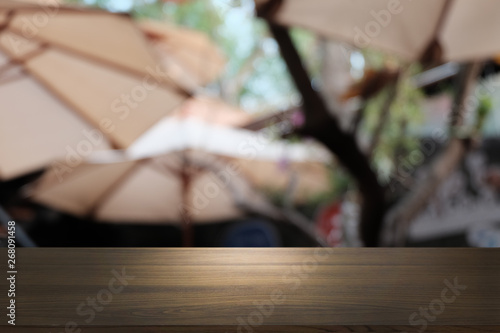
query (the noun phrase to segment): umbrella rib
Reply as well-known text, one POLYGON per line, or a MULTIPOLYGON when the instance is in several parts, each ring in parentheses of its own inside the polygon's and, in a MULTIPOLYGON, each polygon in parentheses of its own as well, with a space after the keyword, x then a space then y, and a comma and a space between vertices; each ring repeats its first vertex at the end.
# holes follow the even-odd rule
MULTIPOLYGON (((69 48, 53 43, 48 42, 42 38, 33 37, 33 39, 41 43, 41 47, 29 54, 30 58, 24 57, 18 61, 22 64, 28 60, 38 55, 50 46, 51 47, 59 48, 63 50, 77 55, 77 56, 89 58, 92 61, 111 66, 116 69, 122 72, 128 73, 136 77, 142 76, 137 72, 122 66, 114 64, 111 62, 105 61, 96 57, 89 56, 83 53, 75 51, 69 48)), ((70 110, 77 114, 87 123, 96 128, 99 128, 99 124, 95 121, 86 115, 85 111, 78 107, 67 98, 61 94, 48 82, 41 77, 30 71, 26 67, 22 67, 25 71, 40 82, 44 86, 55 96, 66 104, 70 110)), ((179 87, 175 86, 175 83, 169 78, 171 84, 160 84, 165 88, 171 89, 185 97, 191 97, 190 93, 179 87)), ((10 10, 8 20, 0 29, 0 31, 7 28, 13 33, 19 35, 19 31, 15 28, 9 27, 10 22, 14 16, 14 10, 10 10)), ((113 137, 106 135, 107 138, 114 148, 121 148, 122 146, 113 137)))
MULTIPOLYGON (((57 91, 57 89, 54 89, 53 86, 42 77, 30 71, 28 68, 24 67, 24 70, 32 77, 41 84, 41 85, 47 92, 51 94, 57 99, 66 105, 73 113, 79 117, 86 123, 90 125, 95 128, 100 129, 100 124, 95 121, 88 116, 87 116, 85 112, 78 107, 62 94, 57 91)), ((113 148, 117 149, 122 148, 122 145, 111 136, 104 132, 106 131, 101 131, 103 134, 109 141, 113 148)))
MULTIPOLYGON (((32 51, 27 53, 23 56, 18 59, 14 59, 10 54, 11 53, 0 44, 0 50, 4 53, 10 58, 8 63, 0 67, 0 78, 4 72, 17 65, 21 66, 27 61, 41 54, 47 49, 48 45, 42 42, 38 48, 32 51)), ((23 75, 17 75, 11 78, 4 81, 0 81, 0 85, 8 83, 14 81, 23 77, 23 75)), ((28 74, 25 68, 23 66, 22 71, 24 74, 28 74)))
POLYGON ((434 35, 437 40, 437 37, 441 30, 448 16, 450 9, 452 1, 453 0, 445 0, 445 2, 443 6, 443 9, 440 14, 438 22, 434 31, 433 37, 434 35))
MULTIPOLYGON (((161 64, 161 58, 158 52, 155 51, 152 43, 147 41, 147 37, 145 33, 135 24, 133 26, 136 31, 140 34, 144 36, 143 42, 144 46, 153 59, 157 64, 161 64)), ((177 83, 171 75, 167 74, 168 79, 170 83, 170 88, 172 88, 179 93, 184 96, 188 98, 193 97, 193 92, 189 91, 177 83)), ((167 70, 166 68, 163 69, 167 70)), ((173 56, 169 55, 171 57, 173 56)))
MULTIPOLYGON (((182 170, 181 172, 178 168, 174 168, 170 166, 163 163, 164 164, 159 165, 154 163, 150 163, 150 167, 160 172, 165 175, 165 171, 166 173, 167 171, 173 174, 177 177, 180 177, 182 174, 182 170)), ((168 176, 170 176, 169 173, 168 176)))
POLYGON ((302 112, 301 108, 295 107, 282 111, 278 111, 273 113, 269 115, 262 116, 250 122, 243 124, 240 128, 253 131, 257 131, 270 126, 278 124, 284 121, 290 121, 292 114, 296 112, 302 112))
MULTIPOLYGON (((81 57, 91 61, 91 62, 98 63, 107 67, 110 67, 129 76, 137 78, 143 79, 145 75, 150 75, 113 62, 108 60, 97 57, 71 48, 59 43, 47 40, 42 37, 38 36, 33 36, 32 39, 40 42, 49 44, 52 47, 60 49, 67 52, 81 57)), ((183 88, 176 84, 172 78, 168 77, 168 81, 161 82, 160 85, 167 89, 172 90, 186 97, 191 97, 192 93, 183 88)), ((9 27, 8 29, 13 32, 17 34, 22 33, 17 29, 13 27, 9 27)), ((155 58, 151 52, 149 52, 155 63, 157 63, 155 58)))
MULTIPOLYGON (((0 66, 0 76, 1 76, 3 72, 16 65, 11 61, 10 60, 7 62, 0 66)), ((1 44, 0 46, 0 51, 3 51, 1 44)))
POLYGON ((12 9, 7 12, 7 13, 5 22, 1 25, 0 26, 0 32, 7 29, 10 23, 11 22, 14 15, 15 10, 13 9, 12 9))
POLYGON ((162 165, 162 167, 159 166, 154 164, 151 164, 150 167, 160 172, 165 175, 168 175, 168 172, 170 172, 176 176, 176 177, 180 177, 182 175, 182 171, 169 167, 171 166, 162 165))
MULTIPOLYGON (((1 25, 0 26, 0 33, 7 29, 14 15, 14 10, 9 10, 7 13, 7 17, 5 22, 1 25)), ((10 67, 12 66, 12 60, 5 48, 3 47, 1 43, 0 44, 0 50, 7 55, 10 59, 9 63, 6 64, 0 67, 0 75, 6 70, 10 67)))
POLYGON ((5 79, 1 79, 0 77, 0 86, 8 84, 26 77, 26 75, 22 74, 17 74, 5 79))
MULTIPOLYGON (((55 96, 66 104, 73 112, 77 114, 88 123, 95 128, 100 128, 100 124, 89 117, 84 110, 78 107, 62 94, 57 91, 51 84, 42 77, 35 74, 25 67, 23 67, 31 76, 35 78, 44 86, 55 96)), ((53 48, 58 48, 80 56, 83 54, 75 52, 68 48, 61 47, 54 43, 50 43, 42 39, 35 39, 41 43, 41 48, 32 52, 33 56, 31 58, 40 54, 37 50, 46 49, 50 47, 53 48)), ((105 135, 113 147, 118 149, 124 147, 119 142, 110 135, 105 135)), ((168 86, 185 97, 190 97, 189 93, 185 91, 180 91, 175 87, 168 86)), ((112 66, 119 70, 123 71, 122 67, 117 65, 116 66, 111 62, 107 62, 112 66)), ((19 35, 18 31, 15 29, 10 29, 12 33, 19 35)), ((99 62, 99 59, 94 57, 89 57, 89 59, 93 59, 99 62)), ((30 59, 22 59, 19 63, 23 63, 30 59)), ((139 73, 134 73, 135 77, 139 77, 139 73)), ((103 61, 102 60, 101 65, 107 63, 103 61)))
MULTIPOLYGON (((86 123, 96 128, 100 128, 100 125, 89 117, 87 116, 85 112, 74 105, 71 101, 61 94, 55 89, 47 81, 33 73, 25 66, 23 66, 23 71, 35 79, 46 89, 48 93, 52 94, 55 98, 61 101, 68 106, 68 109, 78 116, 86 123)), ((22 65, 27 61, 41 54, 48 49, 50 45, 44 41, 40 41, 40 46, 38 49, 34 50, 18 60, 11 60, 5 67, 7 68, 17 62, 22 65)), ((109 141, 114 148, 120 148, 121 146, 114 138, 110 136, 103 133, 109 141)), ((9 54, 0 44, 0 50, 4 50, 4 53, 9 54)), ((12 82, 12 79, 0 83, 0 85, 5 83, 12 82)), ((20 34, 16 31, 10 31, 18 36, 20 34)), ((20 79, 16 77, 15 79, 20 79)))
POLYGON ((443 26, 447 17, 453 0, 445 0, 445 3, 444 3, 438 19, 437 23, 430 40, 427 43, 422 53, 418 59, 422 59, 429 51, 434 45, 434 43, 439 43, 438 39, 438 35, 442 29, 443 26))
POLYGON ((95 201, 95 203, 87 215, 88 217, 92 218, 97 219, 97 213, 104 205, 116 192, 126 182, 127 178, 130 178, 133 173, 137 171, 139 167, 143 166, 147 160, 143 159, 138 161, 133 165, 126 171, 115 181, 100 195, 98 197, 95 201))
MULTIPOLYGON (((2 70, 2 67, 7 67, 14 66, 17 64, 22 65, 26 62, 39 55, 46 51, 49 45, 46 43, 41 43, 38 48, 35 49, 27 53, 23 56, 18 59, 14 59, 9 53, 10 53, 10 51, 6 49, 0 44, 0 50, 7 55, 10 59, 8 63, 0 68, 0 74, 2 70)), ((13 33, 13 34, 18 35, 17 33, 13 33)))

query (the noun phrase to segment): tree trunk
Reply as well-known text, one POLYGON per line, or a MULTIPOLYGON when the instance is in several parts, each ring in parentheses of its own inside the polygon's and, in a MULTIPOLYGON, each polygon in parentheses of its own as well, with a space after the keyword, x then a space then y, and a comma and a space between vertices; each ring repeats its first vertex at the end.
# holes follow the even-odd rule
POLYGON ((336 156, 339 161, 348 171, 356 181, 359 189, 362 201, 360 228, 361 238, 366 246, 377 246, 381 224, 386 211, 384 188, 379 184, 376 173, 372 170, 369 161, 359 147, 353 135, 342 130, 336 119, 332 117, 323 99, 313 88, 309 77, 286 28, 270 22, 269 27, 279 46, 283 58, 288 68, 293 80, 303 99, 303 107, 305 115, 305 125, 298 130, 298 134, 313 137, 320 141, 336 156))
MULTIPOLYGON (((427 172, 427 177, 396 206, 388 212, 385 196, 385 189, 378 181, 376 173, 372 170, 370 163, 359 147, 353 135, 342 130, 336 119, 332 117, 323 99, 313 88, 309 77, 286 28, 268 21, 270 29, 280 48, 281 53, 296 86, 303 98, 303 108, 305 112, 305 125, 298 130, 298 134, 314 137, 325 145, 348 171, 355 180, 358 186, 362 200, 360 227, 360 235, 365 246, 378 246, 383 239, 385 245, 402 245, 395 240, 404 238, 409 224, 425 206, 429 199, 439 186, 459 164, 467 150, 466 140, 452 138, 445 149, 430 166, 427 172), (381 234, 384 223, 393 230, 397 229, 392 238, 381 234)), ((477 62, 463 66, 458 83, 458 87, 454 106, 450 117, 451 133, 454 134, 454 128, 461 125, 464 117, 464 102, 469 93, 480 66, 477 62)))

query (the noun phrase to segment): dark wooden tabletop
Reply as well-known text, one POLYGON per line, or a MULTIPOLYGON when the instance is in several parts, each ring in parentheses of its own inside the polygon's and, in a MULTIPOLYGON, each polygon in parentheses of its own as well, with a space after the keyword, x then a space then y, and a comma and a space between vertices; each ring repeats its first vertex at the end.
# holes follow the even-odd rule
MULTIPOLYGON (((383 249, 349 248, 340 249, 289 248, 255 249, 238 248, 146 249, 123 248, 117 249, 34 248, 16 250, 16 329, 7 324, 8 316, 2 315, 0 332, 52 333, 67 332, 232 332, 420 332, 500 332, 500 251, 493 249, 413 249, 405 248, 383 249)), ((1 281, 2 309, 8 304, 8 282, 4 277, 1 281)), ((7 251, 0 265, 7 276, 7 251)))

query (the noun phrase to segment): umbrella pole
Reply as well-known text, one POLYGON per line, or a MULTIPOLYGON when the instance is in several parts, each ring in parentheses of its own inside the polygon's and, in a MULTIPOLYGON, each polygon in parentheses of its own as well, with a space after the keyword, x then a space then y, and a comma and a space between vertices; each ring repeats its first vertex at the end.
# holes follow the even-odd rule
POLYGON ((181 178, 182 188, 182 241, 183 247, 192 247, 194 242, 193 241, 193 229, 190 211, 188 202, 189 200, 188 198, 191 178, 187 169, 187 163, 184 163, 180 174, 181 178))
MULTIPOLYGON (((23 247, 35 247, 37 246, 18 224, 16 224, 15 227, 15 237, 16 243, 23 247)), ((4 210, 2 206, 0 206, 0 221, 1 225, 5 227, 6 231, 8 230, 8 223, 9 221, 13 221, 9 214, 4 210)))

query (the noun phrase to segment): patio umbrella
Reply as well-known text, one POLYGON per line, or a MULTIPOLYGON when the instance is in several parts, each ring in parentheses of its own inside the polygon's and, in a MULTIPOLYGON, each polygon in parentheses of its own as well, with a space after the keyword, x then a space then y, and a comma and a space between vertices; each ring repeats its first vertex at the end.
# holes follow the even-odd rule
POLYGON ((125 152, 110 151, 93 154, 89 160, 74 168, 62 179, 61 174, 67 166, 49 169, 30 191, 33 200, 73 214, 91 217, 105 222, 177 223, 182 221, 185 229, 185 244, 191 244, 191 223, 206 223, 236 218, 243 215, 242 205, 258 211, 267 211, 274 214, 264 198, 255 191, 246 179, 248 170, 244 170, 243 165, 253 160, 270 160, 285 153, 289 160, 300 162, 310 152, 303 147, 296 147, 283 151, 284 145, 261 138, 257 151, 248 150, 255 133, 206 124, 201 122, 166 119, 151 129, 125 152), (163 135, 168 135, 170 140, 162 140, 163 135))
POLYGON ((129 222, 158 223, 177 223, 183 219, 183 208, 189 207, 191 222, 204 223, 235 218, 241 215, 241 211, 234 202, 234 194, 245 196, 246 200, 251 200, 245 195, 248 191, 240 177, 231 178, 231 184, 224 184, 223 180, 211 175, 210 171, 215 170, 216 156, 194 150, 184 150, 142 159, 120 158, 116 162, 102 163, 85 162, 78 166, 61 182, 56 170, 52 169, 45 173, 36 184, 32 198, 36 201, 76 215, 87 216, 101 221, 125 223, 129 222), (187 194, 183 193, 183 186, 189 187, 187 194), (188 185, 183 178, 189 176, 188 185), (233 189, 238 192, 231 193, 233 189))
POLYGON ((478 0, 474 1, 462 0, 405 1, 389 0, 321 0, 295 1, 287 0, 279 1, 256 0, 257 11, 263 16, 277 23, 289 26, 297 26, 312 30, 324 36, 340 40, 358 47, 373 47, 401 56, 409 61, 426 60, 463 61, 480 60, 500 53, 500 36, 494 32, 500 29, 498 14, 500 10, 500 2, 493 0, 478 0))
POLYGON ((183 82, 186 86, 194 88, 208 84, 217 78, 225 67, 226 61, 222 53, 207 35, 201 32, 184 28, 177 27, 169 23, 149 20, 139 21, 139 25, 146 35, 153 43, 155 47, 162 56, 162 63, 176 81, 183 82))
POLYGON ((91 9, 85 9, 64 5, 41 5, 37 2, 0 0, 0 100, 2 107, 0 114, 0 179, 9 179, 42 168, 58 157, 77 163, 93 151, 112 148, 126 148, 146 130, 184 101, 188 94, 173 81, 160 63, 148 40, 129 16, 91 9))
POLYGON ((194 117, 181 119, 173 117, 166 117, 137 140, 127 151, 130 157, 140 158, 167 153, 172 150, 194 149, 226 157, 225 160, 237 164, 241 174, 254 186, 265 191, 288 193, 290 199, 297 203, 303 202, 312 196, 327 192, 331 185, 327 165, 331 160, 330 154, 320 147, 311 143, 291 143, 276 139, 271 134, 261 133, 214 124, 208 123, 194 117))
POLYGON ((200 152, 187 150, 139 160, 123 160, 119 162, 102 164, 84 163, 75 168, 62 182, 53 168, 41 178, 34 191, 33 198, 37 202, 51 206, 62 211, 103 221, 125 223, 129 222, 154 223, 183 223, 184 246, 192 246, 192 223, 203 223, 240 218, 244 212, 237 204, 244 202, 246 206, 265 206, 265 200, 255 192, 239 177, 224 173, 224 169, 214 157, 200 152))

